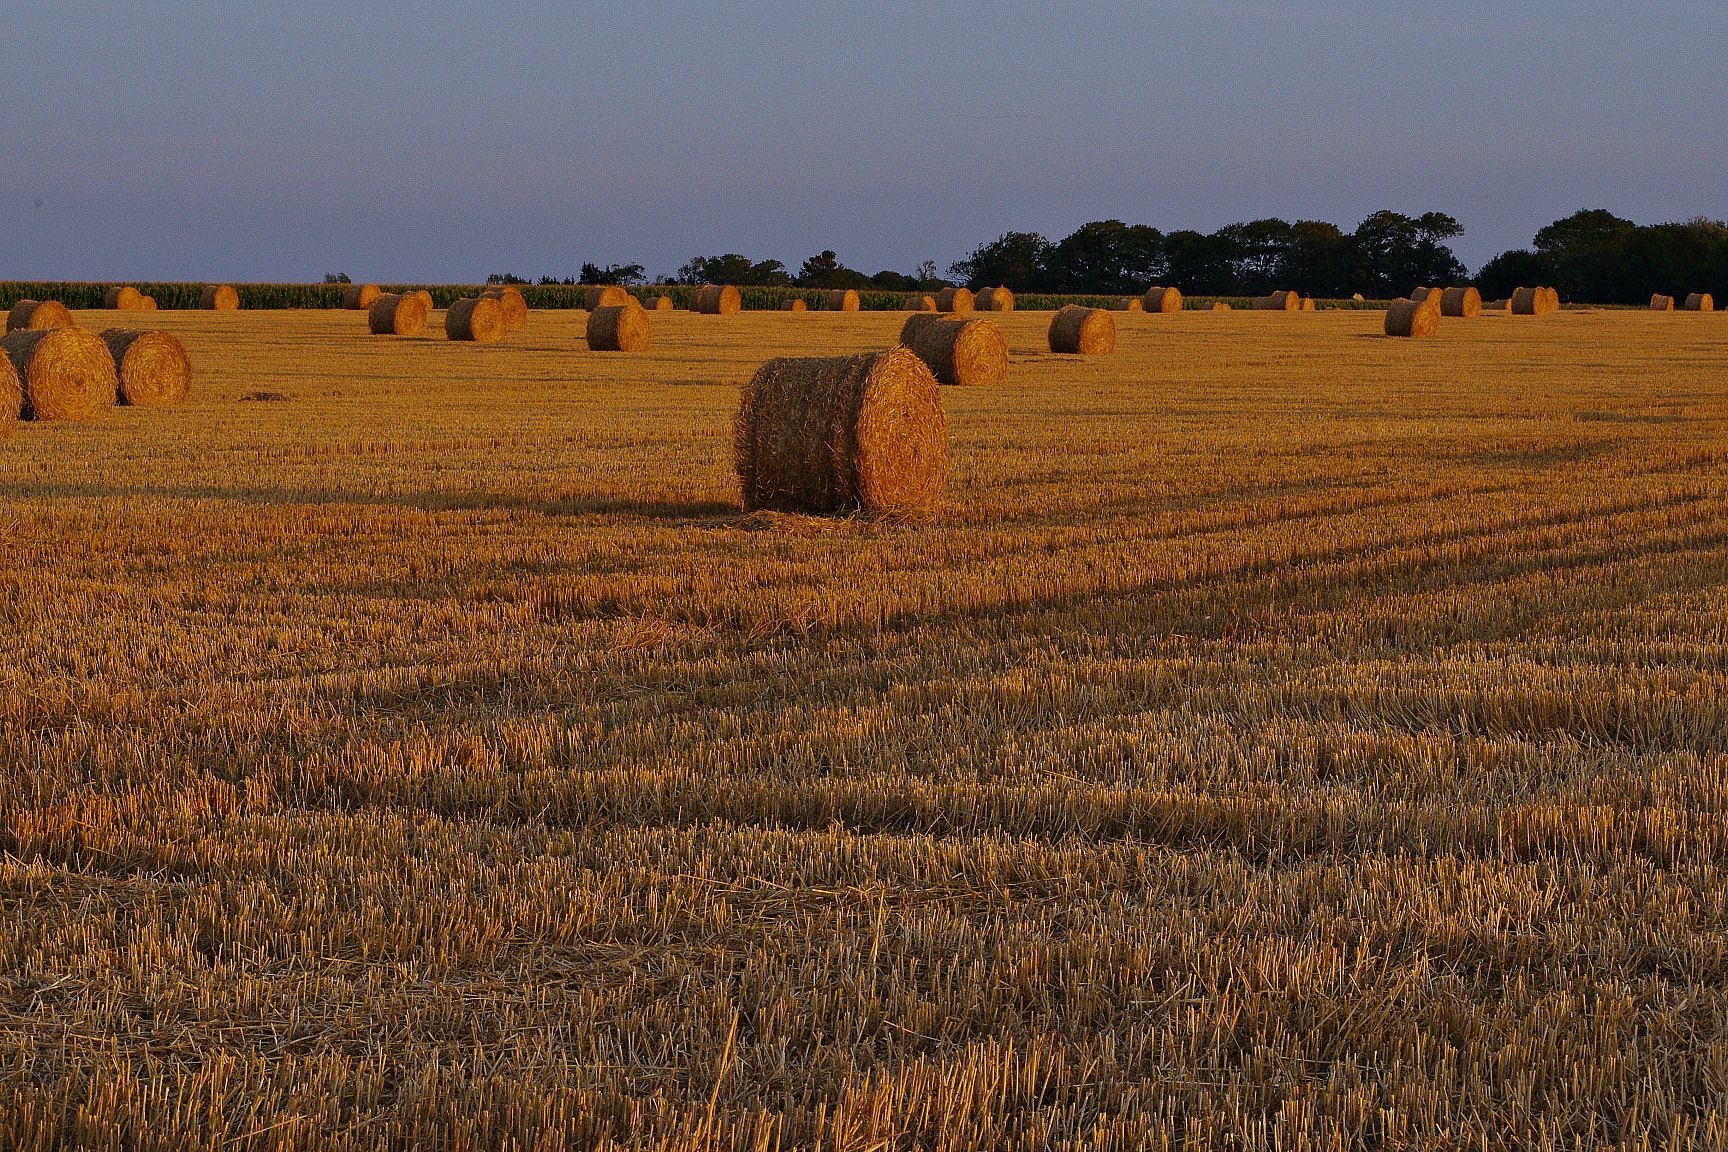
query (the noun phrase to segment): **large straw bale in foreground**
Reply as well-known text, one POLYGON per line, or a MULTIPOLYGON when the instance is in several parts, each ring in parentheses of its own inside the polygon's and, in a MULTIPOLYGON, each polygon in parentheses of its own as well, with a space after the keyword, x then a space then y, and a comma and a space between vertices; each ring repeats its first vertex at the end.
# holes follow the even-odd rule
POLYGON ((1005 287, 1000 286, 985 289, 977 295, 974 302, 976 310, 995 312, 1013 312, 1015 308, 1015 298, 1013 292, 1005 287))
POLYGON ((373 284, 351 284, 344 289, 342 308, 349 310, 369 310, 372 304, 382 293, 380 288, 373 284))
POLYGON ((1441 309, 1443 316, 1455 318, 1479 318, 1483 309, 1480 291, 1476 288, 1471 286, 1446 288, 1441 296, 1441 309))
POLYGON ((838 289, 829 291, 825 298, 825 307, 826 311, 855 312, 860 311, 861 303, 859 293, 852 289, 838 289))
POLYGON ((963 314, 971 312, 976 308, 976 298, 972 291, 963 287, 951 287, 943 289, 936 294, 935 300, 938 311, 946 313, 963 314))
POLYGON ((937 381, 923 361, 904 347, 860 356, 810 359, 778 358, 764 364, 745 387, 735 427, 735 459, 746 509, 823 513, 916 511, 938 505, 947 489, 948 434, 937 381))
POLYGON ((75 326, 75 321, 69 309, 59 301, 38 301, 26 299, 17 302, 7 315, 6 332, 50 329, 75 326))
POLYGON ((1049 349, 1055 353, 1089 355, 1113 353, 1116 340, 1116 330, 1113 316, 1107 310, 1068 304, 1058 311, 1052 320, 1048 334, 1049 349))
POLYGON ((203 288, 200 297, 200 309, 222 311, 239 309, 240 303, 237 290, 229 285, 214 285, 203 288))
POLYGON ((626 304, 603 306, 589 311, 586 332, 589 348, 594 351, 636 352, 645 350, 650 346, 651 330, 648 312, 631 296, 626 304))
POLYGON ((1149 313, 1180 313, 1184 307, 1184 299, 1182 293, 1173 287, 1153 286, 1147 290, 1141 298, 1142 310, 1149 313))
POLYGON ((698 313, 708 315, 734 315, 741 311, 742 305, 741 291, 735 286, 727 285, 709 285, 701 288, 696 296, 695 309, 698 313))
POLYGON ((1257 298, 1253 304, 1253 310, 1272 311, 1299 311, 1301 299, 1299 294, 1293 291, 1276 291, 1264 297, 1257 298))
POLYGON ((1431 291, 1422 301, 1401 298, 1392 302, 1386 314, 1384 326, 1385 335, 1389 337, 1412 338, 1423 338, 1435 336, 1439 330, 1442 314, 1441 295, 1431 291))
POLYGON ((24 330, 8 334, 1 343, 19 378, 22 394, 22 417, 35 420, 84 420, 106 415, 117 404, 119 385, 114 359, 107 344, 95 334, 72 326, 45 330, 24 330))
POLYGON ((184 400, 189 393, 192 376, 192 367, 184 346, 178 338, 168 332, 107 329, 100 334, 112 358, 117 378, 119 403, 133 407, 174 404, 184 400))
POLYGON ((445 313, 446 334, 450 340, 484 343, 500 341, 506 334, 502 303, 494 298, 472 297, 456 300, 445 313))
POLYGON ((585 289, 583 307, 590 312, 602 307, 614 307, 623 306, 627 300, 635 299, 624 287, 617 285, 593 285, 585 289))
POLYGON ((1715 304, 1713 296, 1707 293, 1692 293, 1687 296, 1682 306, 1683 310, 1691 312, 1715 312, 1715 304))
POLYGON ((907 318, 900 335, 900 343, 914 352, 928 366, 939 383, 951 385, 995 385, 1004 382, 1008 363, 1008 352, 1004 338, 995 324, 983 319, 968 319, 938 314, 917 314, 907 318))
MULTIPOLYGON (((524 296, 519 289, 511 285, 497 285, 485 289, 481 294, 482 298, 497 300, 503 315, 506 334, 518 331, 526 325, 529 310, 524 296)), ((629 298, 628 293, 624 293, 625 299, 629 298)))
POLYGON ((143 309, 143 295, 137 288, 130 286, 109 287, 104 294, 104 308, 110 310, 133 311, 143 309))
POLYGON ((0 439, 5 439, 11 435, 21 414, 23 400, 21 386, 16 372, 9 357, 0 354, 0 439))
POLYGON ((419 294, 410 293, 402 295, 384 294, 373 302, 368 314, 369 330, 373 335, 416 336, 424 333, 428 323, 428 311, 425 303, 419 294))

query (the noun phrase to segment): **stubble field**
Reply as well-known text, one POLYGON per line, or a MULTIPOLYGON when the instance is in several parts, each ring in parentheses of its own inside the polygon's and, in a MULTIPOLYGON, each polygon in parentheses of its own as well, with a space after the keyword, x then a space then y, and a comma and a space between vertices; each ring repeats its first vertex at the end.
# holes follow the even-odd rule
POLYGON ((728 454, 738 387, 768 355, 855 352, 891 344, 904 315, 658 314, 649 354, 588 354, 577 313, 539 313, 504 346, 370 338, 358 312, 159 313, 149 321, 184 338, 198 372, 191 402, 86 425, 26 425, 0 446, 0 1148, 661 1147, 879 1149, 1690 1147, 1728 1141, 1728 317, 1598 312, 1449 322, 1433 342, 1382 340, 1378 313, 1120 315, 1118 354, 1084 361, 1043 352, 1048 313, 998 316, 1014 358, 1005 388, 943 391, 953 440, 950 504, 934 519, 891 524, 742 514, 728 454))

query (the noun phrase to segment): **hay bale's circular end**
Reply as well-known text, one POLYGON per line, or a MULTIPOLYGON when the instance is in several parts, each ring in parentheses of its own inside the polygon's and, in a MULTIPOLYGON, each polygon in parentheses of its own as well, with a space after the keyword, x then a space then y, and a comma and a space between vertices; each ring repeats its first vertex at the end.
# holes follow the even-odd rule
POLYGON ((19 378, 22 394, 22 417, 35 420, 81 420, 99 417, 110 411, 118 401, 119 384, 114 359, 105 341, 93 333, 73 327, 39 330, 23 330, 9 334, 1 343, 19 378))
POLYGON ((1143 310, 1149 313, 1177 313, 1184 309, 1184 301, 1182 293, 1173 287, 1155 286, 1148 289, 1141 299, 1143 310))
POLYGON ((592 285, 585 289, 583 307, 591 312, 603 307, 615 307, 624 306, 625 302, 634 298, 624 287, 617 285, 592 285))
POLYGON ((806 300, 800 297, 793 297, 782 302, 780 310, 788 312, 803 313, 808 311, 808 304, 806 300))
POLYGON ((935 297, 931 295, 915 295, 904 298, 901 309, 917 312, 934 312, 938 310, 935 297))
POLYGON ((734 315, 742 310, 742 298, 740 290, 736 286, 726 285, 708 285, 700 289, 696 298, 696 312, 707 315, 734 315))
POLYGON ((1014 293, 1004 286, 985 289, 975 297, 975 308, 980 311, 1001 312, 1012 312, 1016 309, 1014 293))
POLYGON ((26 299, 18 302, 9 312, 6 325, 6 332, 47 330, 75 326, 75 321, 69 309, 59 301, 38 301, 26 299))
POLYGON ((428 324, 428 309, 420 293, 408 293, 400 295, 390 294, 381 295, 370 307, 368 319, 370 332, 375 335, 404 336, 417 336, 424 333, 428 324))
POLYGON ((1402 297, 1391 304, 1386 315, 1384 331, 1387 337, 1414 338, 1423 338, 1435 336, 1439 329, 1442 314, 1438 295, 1432 292, 1421 302, 1402 297))
POLYGON ((1683 306, 1685 311, 1696 312, 1715 312, 1715 302, 1713 296, 1707 293, 1693 293, 1688 295, 1683 306))
POLYGON ((670 311, 675 310, 675 303, 670 295, 661 294, 651 299, 646 306, 650 311, 670 311))
POLYGON ((850 312, 856 312, 860 310, 861 304, 859 293, 852 289, 841 289, 828 292, 825 298, 825 309, 829 311, 850 312))
MULTIPOLYGON (((492 299, 499 303, 504 319, 506 334, 518 331, 526 325, 529 311, 524 295, 519 289, 512 285, 497 285, 485 289, 481 294, 481 298, 492 299)), ((624 293, 625 298, 629 299, 628 293, 624 293)))
POLYGON ((428 315, 434 310, 435 304, 431 291, 424 289, 408 291, 402 295, 414 297, 422 303, 428 315))
POLYGON ((1664 312, 1670 312, 1675 310, 1675 300, 1672 296, 1657 294, 1652 296, 1649 307, 1651 311, 1664 312))
POLYGON ((1004 338, 995 324, 983 319, 968 319, 938 314, 917 314, 907 318, 900 335, 900 343, 912 351, 928 366, 940 384, 968 386, 987 386, 1001 384, 1005 378, 1008 364, 1008 351, 1004 338))
POLYGON ((227 285, 206 286, 202 291, 200 298, 200 308, 204 310, 238 310, 240 306, 239 295, 234 287, 227 285))
POLYGON ((382 293, 378 285, 368 284, 352 284, 343 289, 343 308, 349 310, 369 310, 372 304, 382 293))
POLYGON ((1051 323, 1048 335, 1049 348, 1053 353, 1088 355, 1108 354, 1114 352, 1116 339, 1115 323, 1112 314, 1105 310, 1068 304, 1057 312, 1051 323))
POLYGON ((605 305, 590 311, 586 328, 587 341, 591 351, 640 352, 650 346, 651 330, 648 312, 632 297, 628 297, 628 303, 620 305, 605 305))
POLYGON ((108 288, 104 295, 104 308, 111 310, 135 311, 144 309, 144 296, 133 286, 119 286, 108 288))
POLYGON ((1538 316, 1549 314, 1558 310, 1560 306, 1558 291, 1548 287, 1535 287, 1533 288, 1518 288, 1509 300, 1508 311, 1515 315, 1538 316))
POLYGON ((972 291, 963 287, 950 287, 943 289, 935 295, 935 301, 938 311, 946 313, 963 314, 973 311, 976 305, 976 298, 972 291))
POLYGON ((762 366, 745 387, 735 427, 735 459, 746 509, 815 513, 914 513, 938 506, 947 488, 948 434, 938 386, 928 367, 910 349, 902 348, 854 357, 771 360, 762 366))
POLYGON ((159 306, 157 301, 153 295, 146 295, 142 297, 141 310, 148 311, 157 311, 159 306))
POLYGON ((482 297, 457 299, 446 312, 446 334, 449 339, 455 341, 486 343, 500 341, 506 333, 502 303, 497 299, 482 297))
POLYGON ((1455 318, 1478 318, 1484 309, 1478 288, 1467 286, 1447 288, 1441 295, 1441 307, 1443 316, 1455 318))
POLYGON ((1309 313, 1317 311, 1317 304, 1315 300, 1311 298, 1303 298, 1301 301, 1300 311, 1309 313))
POLYGON ((168 332, 109 329, 100 334, 112 358, 118 382, 118 402, 129 407, 173 404, 184 400, 190 392, 192 368, 184 346, 176 337, 168 332))

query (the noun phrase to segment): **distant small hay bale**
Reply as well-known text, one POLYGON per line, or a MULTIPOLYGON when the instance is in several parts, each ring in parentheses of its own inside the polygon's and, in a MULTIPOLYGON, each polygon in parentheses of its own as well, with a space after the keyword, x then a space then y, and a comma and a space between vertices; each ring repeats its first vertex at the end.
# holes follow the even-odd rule
POLYGON ((45 330, 23 330, 12 333, 0 341, 19 378, 22 394, 21 416, 34 420, 85 420, 108 414, 118 401, 119 384, 114 359, 107 344, 95 334, 72 326, 45 330))
POLYGON ((939 504, 946 490, 949 448, 947 427, 937 381, 925 363, 909 349, 900 347, 883 352, 836 358, 777 358, 763 365, 744 388, 734 429, 735 461, 746 509, 810 513, 875 513, 916 512, 939 504))
POLYGON ((591 312, 602 307, 612 307, 623 306, 625 301, 633 298, 626 289, 618 285, 595 285, 585 288, 583 308, 591 312))
POLYGON ((159 307, 158 303, 153 295, 143 295, 141 305, 141 310, 148 311, 157 311, 159 307))
POLYGON ((26 299, 17 302, 7 315, 6 332, 41 330, 75 326, 75 321, 69 309, 58 301, 38 301, 26 299))
POLYGON ((1311 298, 1302 298, 1300 310, 1303 312, 1317 312, 1317 307, 1316 301, 1311 298))
POLYGON ((586 331, 588 345, 591 351, 636 352, 644 351, 650 346, 651 328, 648 312, 632 296, 627 304, 602 306, 589 312, 586 331))
POLYGON ((787 312, 803 313, 808 311, 808 304, 806 300, 800 297, 793 297, 783 301, 779 309, 787 312))
POLYGON ((1692 293, 1687 296, 1681 310, 1692 312, 1703 312, 1707 313, 1715 311, 1715 304, 1713 296, 1707 293, 1692 293))
POLYGON ((1257 298, 1253 304, 1253 309, 1263 311, 1297 311, 1300 307, 1300 295, 1293 291, 1276 291, 1264 297, 1257 298))
POLYGON ((1182 294, 1177 288, 1161 286, 1153 286, 1146 291, 1141 298, 1142 308, 1145 312, 1161 314, 1180 313, 1184 307, 1184 299, 1182 294))
MULTIPOLYGON (((498 285, 487 288, 481 293, 481 297, 496 300, 500 305, 504 318, 506 334, 517 331, 526 325, 529 311, 525 298, 519 289, 511 285, 498 285)), ((628 293, 624 293, 624 298, 629 299, 628 293)))
POLYGON ((1232 305, 1223 301, 1217 301, 1212 305, 1211 310, 1215 312, 1229 312, 1233 310, 1232 305))
MULTIPOLYGON (((200 309, 222 311, 239 309, 240 305, 238 292, 234 287, 227 285, 214 285, 203 288, 200 297, 200 309)), ((347 295, 345 292, 344 307, 369 307, 369 302, 365 305, 347 305, 347 295)), ((372 288, 373 294, 377 295, 377 288, 372 288)), ((360 286, 361 290, 371 286, 360 286)))
POLYGON ((1386 336, 1404 338, 1423 338, 1435 336, 1439 330, 1442 313, 1439 294, 1430 292, 1422 302, 1401 298, 1392 302, 1386 314, 1384 330, 1386 336))
POLYGON ((100 335, 112 358, 117 378, 119 403, 133 407, 175 404, 185 399, 191 389, 192 367, 184 346, 178 338, 168 332, 107 329, 100 335))
POLYGON ((670 295, 661 294, 650 299, 646 305, 649 311, 670 311, 675 310, 675 303, 670 295))
POLYGON ((382 292, 378 286, 373 284, 351 284, 344 289, 342 300, 342 308, 349 310, 367 311, 382 292))
POLYGON ((1066 304, 1053 318, 1048 333, 1049 348, 1054 353, 1088 355, 1110 354, 1115 350, 1116 335, 1115 323, 1112 314, 1106 310, 1066 304))
POLYGON ((1443 316, 1455 318, 1479 318, 1482 312, 1483 304, 1479 290, 1471 286, 1446 288, 1441 295, 1441 307, 1443 316))
POLYGON ((1540 287, 1518 288, 1509 300, 1508 311, 1514 315, 1535 316, 1547 315, 1559 309, 1558 292, 1552 288, 1540 287))
POLYGON ((695 310, 704 315, 734 315, 741 311, 742 305, 741 291, 735 286, 727 285, 707 285, 698 292, 695 310))
POLYGON ((951 287, 943 289, 936 294, 935 301, 938 311, 944 313, 963 314, 972 312, 976 306, 976 299, 972 291, 963 287, 951 287))
POLYGON ((134 311, 143 309, 143 294, 133 286, 108 287, 104 295, 104 308, 110 310, 134 311))
POLYGON ((1651 311, 1664 312, 1673 312, 1677 306, 1673 296, 1657 294, 1652 296, 1649 307, 1651 311))
POLYGON ((22 411, 23 399, 22 388, 17 374, 9 356, 0 355, 0 440, 11 436, 22 411))
POLYGON ((1121 298, 1116 305, 1116 311, 1131 312, 1145 312, 1145 306, 1144 301, 1140 296, 1121 298))
POLYGON ((368 314, 369 329, 372 335, 417 336, 425 332, 428 322, 427 306, 418 294, 411 293, 402 295, 384 294, 373 302, 368 314))
POLYGON ((977 295, 974 302, 976 311, 1015 312, 1015 297, 1013 292, 1004 286, 985 289, 977 295))
POLYGON ((1425 303, 1429 295, 1438 290, 1428 287, 1418 287, 1411 292, 1408 298, 1411 301, 1418 304, 1425 303))
POLYGON ((929 368, 940 384, 967 386, 989 386, 1001 384, 1005 378, 1008 364, 1008 351, 1004 338, 995 324, 983 319, 966 319, 938 314, 915 314, 905 321, 899 339, 900 344, 912 350, 929 368))
POLYGON ((1353 302, 1362 303, 1367 301, 1365 297, 1362 293, 1358 292, 1352 295, 1351 299, 1353 302))
POLYGON ((902 303, 901 310, 908 310, 918 312, 934 312, 938 310, 936 299, 931 295, 913 295, 905 298, 902 303))
POLYGON ((447 311, 445 320, 447 337, 451 340, 484 343, 497 342, 507 335, 502 303, 496 299, 488 297, 472 297, 456 300, 447 311))
POLYGON ((857 291, 850 289, 829 290, 824 299, 825 311, 856 312, 860 310, 861 302, 857 291))

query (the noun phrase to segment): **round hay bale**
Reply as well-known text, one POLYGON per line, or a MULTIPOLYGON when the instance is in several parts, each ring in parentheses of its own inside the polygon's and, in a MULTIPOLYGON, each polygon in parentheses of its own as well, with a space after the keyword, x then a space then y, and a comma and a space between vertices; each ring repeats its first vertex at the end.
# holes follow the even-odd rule
POLYGON ((1002 384, 1008 365, 1008 350, 1000 330, 991 322, 981 319, 965 319, 937 314, 916 314, 907 319, 900 334, 899 343, 910 349, 928 366, 940 384, 968 386, 986 386, 1002 384))
POLYGON ((110 329, 102 332, 101 337, 112 358, 118 382, 118 402, 133 407, 179 403, 187 397, 191 386, 192 368, 183 344, 168 332, 110 329))
POLYGON ((938 312, 964 314, 973 311, 976 305, 976 299, 973 292, 963 287, 952 287, 943 289, 934 296, 938 312))
POLYGON ((587 342, 591 351, 637 352, 646 350, 650 346, 651 328, 648 312, 632 296, 627 304, 602 306, 589 312, 586 329, 587 342))
POLYGON ((808 311, 808 305, 807 301, 799 297, 794 297, 783 301, 779 310, 790 312, 803 313, 808 311))
POLYGON ((1297 311, 1300 307, 1300 297, 1298 293, 1291 291, 1276 291, 1264 297, 1257 298, 1253 305, 1254 310, 1271 311, 1297 311))
POLYGON ((1143 297, 1126 297, 1118 301, 1116 310, 1128 312, 1143 312, 1145 308, 1143 297))
POLYGON ((1484 309, 1478 288, 1467 286, 1446 288, 1441 296, 1441 307, 1443 316, 1457 318, 1478 318, 1484 309))
POLYGON ((763 365, 744 388, 735 427, 735 461, 746 509, 813 513, 912 512, 939 504, 947 487, 948 433, 936 378, 913 351, 901 347, 882 352, 838 358, 774 358, 763 365))
POLYGON ((1712 295, 1707 293, 1692 293, 1687 296, 1682 309, 1691 312, 1715 312, 1715 303, 1712 295))
POLYGON ((18 301, 7 316, 6 332, 50 329, 75 326, 75 321, 69 309, 57 301, 38 301, 26 299, 18 301))
POLYGON ((1411 301, 1418 304, 1426 302, 1428 296, 1436 290, 1428 287, 1418 287, 1411 292, 1408 298, 1411 301))
POLYGON ((741 311, 742 301, 740 290, 734 286, 709 285, 702 288, 697 296, 696 309, 699 313, 707 315, 734 315, 741 311))
POLYGON ((670 311, 675 310, 675 303, 670 295, 661 294, 651 299, 646 306, 652 311, 670 311))
POLYGON ((425 332, 428 322, 428 309, 418 293, 399 294, 384 294, 374 301, 369 311, 369 329, 372 335, 417 336, 425 332))
POLYGON ((1651 311, 1664 312, 1671 312, 1675 310, 1675 300, 1673 296, 1657 294, 1652 296, 1649 307, 1651 311))
POLYGON ((602 307, 614 307, 623 306, 626 300, 634 299, 626 289, 618 285, 593 285, 586 288, 584 295, 584 308, 591 312, 602 307))
POLYGON ((1317 311, 1317 306, 1316 301, 1311 298, 1302 298, 1300 311, 1312 313, 1317 311))
POLYGON ((157 301, 153 295, 143 295, 141 305, 141 310, 148 311, 157 311, 159 306, 157 301))
POLYGON ((105 342, 95 334, 72 326, 45 330, 22 330, 9 334, 0 343, 16 371, 22 390, 22 418, 36 420, 78 420, 96 418, 109 412, 118 401, 119 384, 114 358, 105 342))
POLYGON ((1511 297, 1508 308, 1513 315, 1540 316, 1557 311, 1559 307, 1559 298, 1556 290, 1546 287, 1518 288, 1511 297))
POLYGON ((19 378, 8 356, 0 355, 0 440, 9 437, 13 432, 22 410, 23 397, 19 378))
POLYGON ((976 310, 996 312, 1013 312, 1015 308, 1015 297, 1011 290, 1000 286, 983 290, 975 299, 976 310))
POLYGON ((825 310, 843 312, 856 312, 860 310, 861 303, 858 291, 851 289, 830 290, 824 299, 825 310))
POLYGON ((1422 302, 1401 298, 1392 302, 1386 314, 1384 330, 1387 337, 1422 338, 1435 336, 1439 330, 1442 313, 1439 296, 1435 293, 1430 293, 1422 302))
POLYGON ((1049 347, 1053 353, 1091 355, 1113 353, 1117 334, 1113 317, 1107 310, 1068 304, 1058 311, 1052 320, 1048 334, 1049 347))
POLYGON ((1352 295, 1351 299, 1353 302, 1362 303, 1367 302, 1365 297, 1362 293, 1358 292, 1352 295))
POLYGON ((368 310, 373 302, 383 293, 377 285, 369 284, 351 284, 344 289, 342 308, 349 310, 368 310))
POLYGON ((935 297, 930 295, 913 295, 905 298, 902 303, 901 309, 919 312, 934 312, 938 310, 935 297))
POLYGON ((507 334, 502 302, 486 296, 457 299, 446 312, 446 334, 450 340, 486 343, 499 341, 507 334))
POLYGON ((1233 310, 1232 305, 1223 301, 1217 301, 1212 306, 1212 311, 1217 312, 1229 312, 1233 310))
MULTIPOLYGON (((481 298, 493 299, 499 302, 504 317, 506 333, 518 331, 526 325, 529 311, 525 298, 520 290, 512 285, 497 285, 485 289, 481 294, 481 298)), ((629 299, 628 293, 624 293, 625 299, 629 299)))
POLYGON ((1173 287, 1155 286, 1148 289, 1141 299, 1143 310, 1149 313, 1176 313, 1183 310, 1184 302, 1182 293, 1173 287))
MULTIPOLYGON (((236 289, 228 285, 205 286, 200 295, 200 308, 204 310, 238 310, 240 306, 239 296, 236 289)), ((369 307, 369 302, 365 305, 351 305, 346 303, 346 292, 344 307, 358 308, 369 307)), ((378 289, 372 288, 372 292, 375 298, 378 289)), ((361 286, 361 290, 371 286, 361 286)))
POLYGON ((142 310, 144 296, 134 287, 126 286, 108 288, 104 295, 104 308, 111 310, 122 310, 127 311, 142 310))
POLYGON ((403 293, 401 295, 415 297, 422 303, 428 315, 435 309, 434 299, 430 291, 425 289, 418 289, 403 293))

